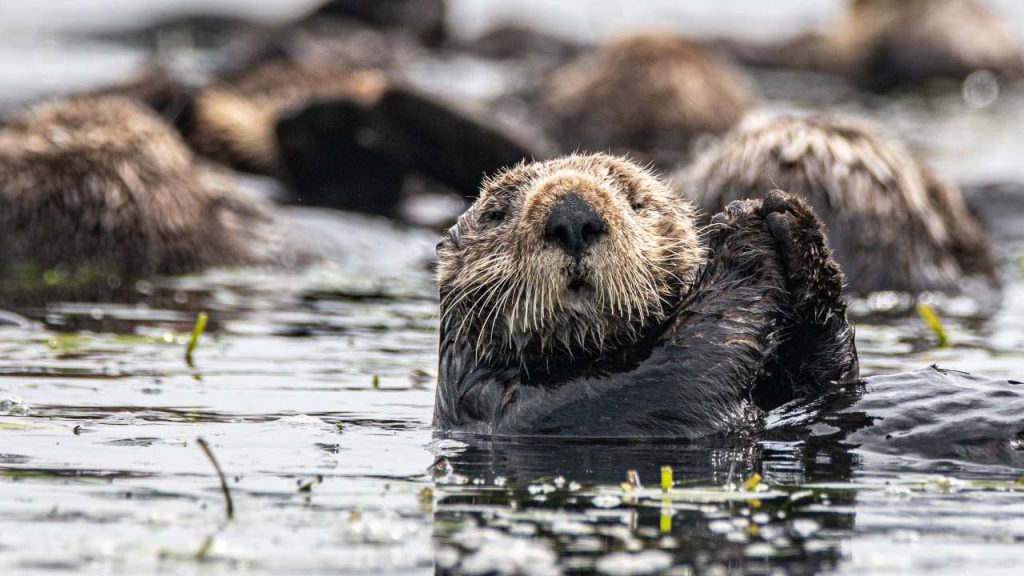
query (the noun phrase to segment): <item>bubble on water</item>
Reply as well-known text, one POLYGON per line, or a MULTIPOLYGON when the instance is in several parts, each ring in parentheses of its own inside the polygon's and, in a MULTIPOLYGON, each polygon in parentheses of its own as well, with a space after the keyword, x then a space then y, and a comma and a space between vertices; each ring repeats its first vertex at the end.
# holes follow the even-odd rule
POLYGON ((776 555, 776 550, 770 545, 766 543, 755 543, 747 546, 744 550, 744 554, 748 557, 767 557, 776 555))
POLYGON ((22 416, 27 415, 31 412, 31 408, 18 396, 7 396, 9 397, 0 398, 0 416, 22 416))
POLYGON ((550 531, 557 535, 580 536, 593 534, 594 530, 592 526, 586 524, 581 522, 577 522, 565 519, 558 519, 551 524, 550 531))
POLYGON ((417 522, 390 516, 368 515, 362 515, 358 518, 346 525, 342 532, 342 538, 346 543, 381 544, 397 544, 405 542, 418 534, 421 528, 417 522))
POLYGON ((330 427, 323 419, 305 414, 297 414, 279 418, 275 422, 289 426, 302 427, 330 427))
POLYGON ((431 442, 427 445, 428 449, 436 456, 453 456, 465 451, 470 446, 466 443, 461 441, 450 439, 439 439, 431 442))
POLYGON ((443 457, 439 457, 433 464, 427 468, 427 472, 434 480, 440 480, 448 477, 452 474, 454 470, 447 458, 443 457))
POLYGON ((808 538, 819 530, 820 526, 817 522, 811 519, 799 518, 792 521, 792 526, 794 531, 804 538, 808 538))
POLYGON ((667 553, 659 550, 647 550, 634 554, 619 552, 609 554, 599 559, 595 566, 599 572, 612 576, 629 576, 659 573, 671 567, 673 558, 667 553))
POLYGON ((889 533, 889 536, 893 542, 913 543, 919 541, 921 536, 919 531, 911 529, 898 529, 889 533))
POLYGON ((619 497, 609 494, 599 494, 593 498, 592 503, 595 507, 602 508, 613 508, 619 506, 622 502, 619 497))
POLYGON ((543 495, 551 493, 556 491, 556 486, 552 484, 548 483, 543 483, 541 484, 532 484, 527 487, 527 491, 532 495, 543 495))
POLYGON ((892 497, 901 498, 910 496, 912 492, 911 489, 905 486, 894 485, 886 486, 885 493, 886 495, 892 497))
POLYGON ((723 534, 731 532, 734 528, 733 524, 727 520, 714 520, 708 524, 708 528, 711 532, 719 534, 723 534))
POLYGON ((435 552, 434 559, 435 565, 443 570, 448 570, 453 568, 457 565, 459 558, 458 551, 451 547, 444 546, 435 552))
POLYGON ((518 536, 527 536, 525 537, 533 536, 537 533, 538 529, 535 524, 521 523, 512 526, 509 530, 510 534, 518 536))
POLYGON ((979 70, 972 73, 963 81, 962 88, 962 96, 965 103, 969 106, 975 108, 984 108, 990 106, 998 100, 1000 93, 1000 88, 999 81, 996 75, 990 71, 986 70, 979 70))
POLYGON ((454 540, 472 552, 462 560, 459 571, 466 574, 499 574, 506 575, 521 574, 556 575, 562 572, 557 564, 557 555, 545 542, 510 536, 495 530, 471 527, 455 535, 454 540))

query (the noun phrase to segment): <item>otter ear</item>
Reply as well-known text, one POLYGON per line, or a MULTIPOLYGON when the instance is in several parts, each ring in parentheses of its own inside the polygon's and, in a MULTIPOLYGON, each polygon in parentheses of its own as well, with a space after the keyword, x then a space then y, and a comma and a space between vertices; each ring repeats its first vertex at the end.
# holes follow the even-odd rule
POLYGON ((462 234, 460 226, 461 224, 457 223, 450 227, 447 233, 448 238, 450 239, 456 248, 462 248, 462 234))

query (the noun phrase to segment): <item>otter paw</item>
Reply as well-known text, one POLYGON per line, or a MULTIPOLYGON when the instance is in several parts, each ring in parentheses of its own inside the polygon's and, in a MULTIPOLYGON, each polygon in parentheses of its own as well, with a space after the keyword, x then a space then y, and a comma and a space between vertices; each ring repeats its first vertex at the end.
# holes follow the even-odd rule
POLYGON ((775 240, 785 269, 788 288, 792 296, 799 316, 806 322, 817 322, 836 308, 845 308, 841 295, 844 278, 828 247, 823 225, 806 202, 798 197, 774 189, 765 196, 762 207, 768 229, 775 240))

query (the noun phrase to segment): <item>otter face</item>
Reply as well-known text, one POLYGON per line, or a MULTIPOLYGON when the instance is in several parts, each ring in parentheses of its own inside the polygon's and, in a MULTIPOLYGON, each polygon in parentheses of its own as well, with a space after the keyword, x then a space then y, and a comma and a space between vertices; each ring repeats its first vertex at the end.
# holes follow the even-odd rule
POLYGON ((645 328, 661 321, 691 281, 702 257, 691 207, 649 172, 625 160, 606 155, 572 156, 541 163, 521 164, 484 182, 479 198, 438 245, 442 337, 474 348, 478 361, 529 364, 554 357, 585 358, 640 339, 645 328))

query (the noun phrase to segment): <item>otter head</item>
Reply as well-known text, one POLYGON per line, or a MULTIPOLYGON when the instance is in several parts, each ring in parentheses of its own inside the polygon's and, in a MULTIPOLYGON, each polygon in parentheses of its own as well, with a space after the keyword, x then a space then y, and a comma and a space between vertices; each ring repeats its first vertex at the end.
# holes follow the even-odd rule
POLYGON ((545 162, 518 165, 485 181, 479 197, 438 245, 442 342, 470 347, 479 362, 494 365, 548 365, 560 359, 585 359, 638 341, 663 320, 691 281, 702 258, 691 207, 649 172, 623 159, 600 154, 585 156, 575 155, 545 162))

